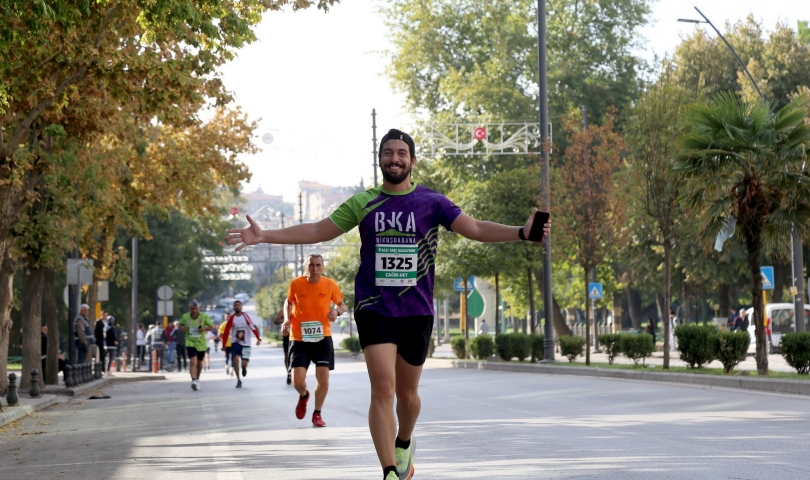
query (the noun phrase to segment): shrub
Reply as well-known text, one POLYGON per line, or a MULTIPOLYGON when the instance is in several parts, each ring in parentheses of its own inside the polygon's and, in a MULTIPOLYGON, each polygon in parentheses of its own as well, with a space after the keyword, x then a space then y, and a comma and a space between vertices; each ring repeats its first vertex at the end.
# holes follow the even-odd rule
POLYGON ((653 341, 652 335, 645 333, 636 335, 630 334, 624 334, 620 336, 620 344, 621 352, 627 357, 633 360, 634 364, 638 365, 640 359, 644 365, 646 362, 646 358, 650 357, 654 351, 655 347, 653 341))
POLYGON ((609 334, 602 334, 598 336, 598 341, 602 346, 607 356, 608 356, 609 364, 613 364, 615 359, 621 352, 621 347, 620 340, 621 334, 615 333, 609 334))
POLYGON ((499 358, 505 361, 510 361, 513 356, 511 345, 511 334, 502 333, 496 335, 494 339, 495 347, 495 351, 499 358))
POLYGON ((745 357, 750 341, 750 334, 746 331, 741 331, 737 332, 720 332, 710 335, 709 340, 712 350, 713 356, 723 364, 725 373, 728 374, 732 372, 733 368, 739 364, 745 357))
POLYGON ((361 346, 360 341, 358 337, 346 337, 341 341, 340 346, 345 349, 353 353, 359 353, 361 350, 361 346))
POLYGON ((470 340, 469 350, 471 354, 475 359, 482 360, 486 360, 494 354, 495 348, 494 341, 490 335, 479 335, 470 340))
POLYGON ((780 340, 780 348, 782 356, 785 358, 786 362, 800 374, 806 374, 810 373, 810 332, 804 332, 800 333, 791 333, 783 335, 780 340))
POLYGON ((453 351, 457 357, 457 358, 462 359, 466 358, 466 342, 465 337, 461 336, 451 337, 451 346, 453 351))
POLYGON ((675 328, 674 335, 677 339, 678 350, 680 353, 680 359, 687 363, 692 368, 701 368, 712 361, 714 357, 712 347, 709 341, 709 337, 719 332, 715 325, 705 325, 689 324, 687 325, 680 325, 675 328))
POLYGON ((510 335, 510 340, 511 350, 514 356, 521 362, 531 355, 532 346, 530 337, 528 334, 518 333, 514 333, 510 335))
POLYGON ((577 357, 583 355, 585 344, 585 338, 581 336, 561 336, 558 340, 560 347, 561 354, 569 359, 569 362, 573 362, 577 357))
POLYGON ((545 334, 531 334, 531 351, 532 355, 535 359, 542 360, 544 357, 544 348, 545 334))

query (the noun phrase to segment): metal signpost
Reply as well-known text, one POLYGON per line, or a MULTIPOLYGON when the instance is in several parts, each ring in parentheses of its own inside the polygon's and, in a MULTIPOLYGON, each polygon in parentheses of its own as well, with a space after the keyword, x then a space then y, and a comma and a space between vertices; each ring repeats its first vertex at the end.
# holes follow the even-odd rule
MULTIPOLYGON (((591 300, 591 316, 594 329, 594 353, 601 353, 599 347, 597 338, 598 334, 598 330, 596 326, 595 310, 595 301, 603 298, 603 287, 602 283, 597 282, 593 282, 588 284, 588 295, 591 300)), ((586 347, 590 349, 590 346, 586 347)))

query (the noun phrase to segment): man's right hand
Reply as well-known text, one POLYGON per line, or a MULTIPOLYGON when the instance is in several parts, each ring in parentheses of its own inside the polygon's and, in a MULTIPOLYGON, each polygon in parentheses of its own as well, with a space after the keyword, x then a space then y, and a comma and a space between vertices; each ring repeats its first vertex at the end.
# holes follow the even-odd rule
POLYGON ((262 233, 261 227, 248 215, 246 218, 250 225, 242 229, 230 229, 227 233, 226 240, 229 245, 238 245, 234 251, 239 251, 248 246, 261 243, 262 233))

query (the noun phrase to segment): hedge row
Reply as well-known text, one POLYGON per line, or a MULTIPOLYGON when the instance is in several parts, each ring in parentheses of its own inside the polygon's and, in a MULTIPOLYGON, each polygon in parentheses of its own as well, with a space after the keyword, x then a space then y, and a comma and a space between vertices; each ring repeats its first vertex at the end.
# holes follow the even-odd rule
POLYGON ((692 368, 701 368, 714 360, 718 360, 723 364, 725 373, 730 373, 739 363, 745 359, 750 342, 750 336, 747 331, 729 332, 720 332, 715 325, 705 325, 689 324, 676 327, 673 334, 677 339, 677 348, 680 353, 679 357, 692 368))
POLYGON ((621 354, 630 359, 637 365, 641 361, 644 365, 648 357, 652 356, 655 349, 652 335, 644 333, 642 334, 612 333, 614 334, 602 334, 597 337, 599 343, 608 357, 609 364, 613 364, 616 357, 621 354))

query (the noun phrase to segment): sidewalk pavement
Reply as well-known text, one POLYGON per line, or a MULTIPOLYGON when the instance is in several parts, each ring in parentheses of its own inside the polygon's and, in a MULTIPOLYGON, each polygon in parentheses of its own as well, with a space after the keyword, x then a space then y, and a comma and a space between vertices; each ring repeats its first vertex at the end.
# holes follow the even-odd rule
MULTIPOLYGON (((772 354, 768 356, 769 370, 790 373, 795 373, 795 369, 791 368, 780 354, 772 354)), ((443 342, 441 346, 437 346, 434 352, 433 358, 441 358, 458 359, 453 352, 449 342, 445 343, 443 342)), ((740 363, 737 369, 757 371, 755 357, 749 355, 746 360, 740 363)), ((687 367, 686 363, 679 359, 679 352, 675 350, 671 352, 670 361, 670 366, 687 367)), ((646 363, 650 365, 663 365, 663 352, 659 351, 653 354, 653 356, 647 359, 646 363)), ((608 363, 607 355, 603 353, 591 353, 591 362, 600 363, 608 363)), ((627 358, 620 354, 614 359, 614 363, 619 364, 633 364, 632 360, 627 358)), ((719 361, 715 361, 706 366, 708 368, 723 368, 723 366, 719 361)), ((559 354, 558 348, 554 356, 557 361, 568 361, 559 354)), ((584 356, 576 358, 576 362, 584 362, 584 356)))
POLYGON ((19 402, 17 406, 9 406, 5 403, 5 397, 0 397, 0 403, 3 403, 2 410, 0 413, 0 428, 24 417, 30 414, 56 404, 59 400, 56 395, 44 394, 37 398, 31 398, 26 395, 20 395, 19 402))

